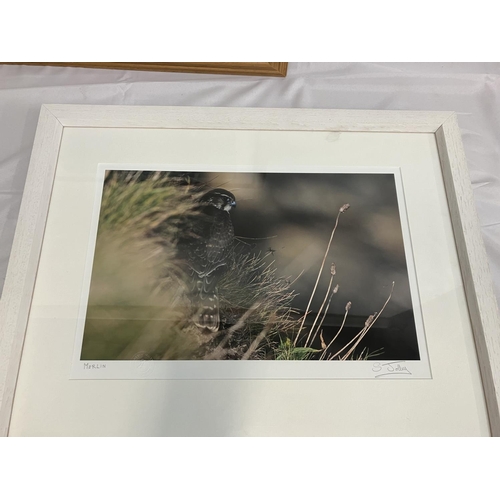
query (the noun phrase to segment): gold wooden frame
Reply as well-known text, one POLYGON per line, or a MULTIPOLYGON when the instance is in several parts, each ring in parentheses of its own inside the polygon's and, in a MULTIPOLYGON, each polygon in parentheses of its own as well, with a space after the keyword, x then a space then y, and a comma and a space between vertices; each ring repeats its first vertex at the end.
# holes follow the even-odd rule
POLYGON ((288 62, 21 62, 11 63, 0 63, 1 64, 7 64, 45 66, 64 66, 106 69, 148 71, 203 73, 226 74, 260 76, 270 76, 285 77, 287 73, 288 62))

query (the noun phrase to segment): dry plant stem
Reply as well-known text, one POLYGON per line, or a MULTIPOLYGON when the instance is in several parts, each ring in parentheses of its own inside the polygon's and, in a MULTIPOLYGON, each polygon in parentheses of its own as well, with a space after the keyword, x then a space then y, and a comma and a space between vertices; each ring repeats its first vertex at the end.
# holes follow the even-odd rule
POLYGON ((337 228, 340 215, 346 210, 341 210, 345 207, 341 207, 338 212, 335 224, 331 234, 323 260, 316 280, 315 285, 312 292, 307 306, 305 310, 303 318, 296 337, 294 342, 294 346, 296 346, 298 340, 301 332, 304 327, 305 320, 310 311, 309 310, 310 307, 320 280, 321 275, 330 249, 335 232, 337 228))
POLYGON ((309 341, 313 332, 317 322, 327 301, 332 285, 334 276, 332 275, 331 274, 329 285, 322 304, 311 327, 305 343, 303 347, 307 347, 309 341))
POLYGON ((207 354, 203 359, 220 359, 224 353, 224 348, 227 343, 235 332, 242 328, 250 315, 258 308, 259 304, 255 304, 255 305, 248 309, 243 316, 239 319, 237 323, 230 328, 228 330, 224 338, 219 344, 212 352, 207 354))
POLYGON ((306 270, 302 270, 296 278, 291 282, 290 283, 288 286, 292 286, 301 276, 305 271, 306 270))
POLYGON ((379 313, 375 316, 370 324, 366 326, 358 333, 343 347, 333 355, 333 358, 339 357, 340 360, 345 361, 351 352, 353 352, 356 347, 364 336, 365 336, 368 331, 375 323, 384 310, 386 305, 387 305, 392 296, 392 292, 394 289, 394 282, 393 280, 391 292, 385 303, 379 313), (350 346, 354 342, 356 342, 353 347, 349 351, 348 353, 340 358, 340 353, 350 346))
MULTIPOLYGON (((337 338, 341 332, 345 324, 349 311, 349 309, 346 309, 342 323, 338 331, 328 345, 322 354, 319 360, 323 360, 326 354, 326 353, 333 343, 337 338)), ((345 349, 345 345, 342 350, 345 349)))
MULTIPOLYGON (((318 332, 320 327, 318 327, 314 333, 309 346, 313 344, 318 332)), ((306 347, 308 347, 308 345, 303 346, 306 347)))
POLYGON ((248 360, 258 347, 262 341, 266 336, 268 334, 271 327, 271 322, 268 322, 268 323, 258 336, 256 337, 248 349, 242 357, 241 359, 244 360, 248 360))
MULTIPOLYGON (((327 314, 328 311, 334 294, 335 294, 335 289, 330 295, 330 297, 327 305, 324 312, 321 320, 313 335, 313 336, 309 345, 313 344, 318 332, 320 331, 327 314)), ((306 347, 308 347, 307 342, 305 346, 306 347)))
MULTIPOLYGON (((352 346, 346 354, 341 357, 341 360, 346 360, 354 351, 366 334, 371 327, 374 322, 374 318, 372 318, 370 323, 363 328, 358 334, 355 338, 357 339, 353 346, 352 346)), ((369 321, 371 317, 369 317, 368 321, 369 321)))
POLYGON ((335 359, 338 355, 340 360, 340 353, 343 351, 359 338, 362 334, 363 335, 367 327, 366 326, 359 332, 345 345, 336 353, 333 356, 335 359))
POLYGON ((370 329, 380 316, 390 300, 391 299, 394 288, 395 282, 393 282, 392 285, 391 291, 386 301, 381 309, 370 324, 363 330, 365 330, 362 335, 361 335, 357 341, 343 358, 344 359, 345 359, 354 352, 355 349, 362 339, 370 329))

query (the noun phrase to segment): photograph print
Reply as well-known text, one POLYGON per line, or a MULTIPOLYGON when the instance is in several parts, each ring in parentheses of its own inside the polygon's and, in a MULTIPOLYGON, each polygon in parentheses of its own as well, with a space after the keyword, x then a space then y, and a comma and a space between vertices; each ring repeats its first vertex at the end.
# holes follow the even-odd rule
POLYGON ((411 265, 405 248, 403 206, 395 173, 304 173, 105 170, 88 294, 78 361, 97 368, 116 361, 298 361, 333 365, 369 361, 381 370, 392 369, 402 363, 422 360, 425 344, 416 288, 412 283, 411 265))

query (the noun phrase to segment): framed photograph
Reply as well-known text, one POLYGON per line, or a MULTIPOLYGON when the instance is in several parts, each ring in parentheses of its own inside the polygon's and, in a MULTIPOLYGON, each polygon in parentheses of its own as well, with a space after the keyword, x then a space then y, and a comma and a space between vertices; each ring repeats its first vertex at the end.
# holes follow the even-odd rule
POLYGON ((499 435, 500 429, 498 395, 500 380, 500 323, 455 114, 448 112, 392 112, 325 110, 92 106, 45 105, 42 109, 1 306, 2 333, 0 386, 2 434, 16 435, 499 435))
POLYGON ((224 378, 228 379, 305 378, 430 378, 430 373, 400 172, 397 168, 334 168, 325 174, 323 167, 306 169, 282 168, 249 169, 242 166, 222 166, 219 172, 205 166, 156 165, 152 171, 136 165, 100 164, 98 174, 91 247, 88 257, 74 355, 73 378, 224 378), (333 240, 336 232, 344 241, 333 240))

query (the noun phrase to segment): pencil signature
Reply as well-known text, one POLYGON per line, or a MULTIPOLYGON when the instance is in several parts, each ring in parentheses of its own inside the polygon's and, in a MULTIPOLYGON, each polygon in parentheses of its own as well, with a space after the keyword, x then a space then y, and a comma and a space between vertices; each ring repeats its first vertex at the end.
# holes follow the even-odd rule
POLYGON ((373 363, 372 371, 376 373, 375 378, 393 375, 413 375, 410 371, 405 365, 405 361, 395 361, 391 362, 383 363, 377 362, 373 363))

